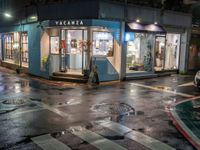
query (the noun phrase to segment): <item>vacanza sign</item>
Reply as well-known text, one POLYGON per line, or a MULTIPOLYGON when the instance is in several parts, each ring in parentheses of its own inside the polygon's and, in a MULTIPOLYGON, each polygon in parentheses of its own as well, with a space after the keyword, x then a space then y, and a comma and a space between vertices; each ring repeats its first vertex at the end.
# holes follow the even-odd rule
POLYGON ((51 25, 60 26, 84 26, 85 25, 83 20, 56 20, 54 21, 53 22, 52 20, 51 25))

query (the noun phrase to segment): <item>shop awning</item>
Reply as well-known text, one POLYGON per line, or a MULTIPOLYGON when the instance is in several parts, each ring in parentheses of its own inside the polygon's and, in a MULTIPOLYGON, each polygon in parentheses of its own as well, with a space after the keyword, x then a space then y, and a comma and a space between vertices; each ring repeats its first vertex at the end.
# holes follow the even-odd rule
POLYGON ((149 32, 162 33, 166 33, 165 29, 161 26, 160 25, 150 24, 144 24, 133 22, 131 23, 127 23, 125 29, 126 32, 149 32))

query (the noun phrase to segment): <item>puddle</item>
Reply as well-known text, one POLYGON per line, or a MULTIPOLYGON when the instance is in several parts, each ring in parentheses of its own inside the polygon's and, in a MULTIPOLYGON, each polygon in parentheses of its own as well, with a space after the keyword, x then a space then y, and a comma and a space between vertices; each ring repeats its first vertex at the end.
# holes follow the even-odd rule
POLYGON ((122 140, 126 137, 122 136, 103 136, 106 138, 110 140, 122 140))
POLYGON ((30 98, 30 100, 35 101, 41 102, 42 100, 39 98, 30 98))
POLYGON ((136 111, 135 114, 136 116, 143 115, 144 115, 144 112, 142 111, 136 111))
POLYGON ((12 109, 1 109, 0 111, 0 115, 9 113, 14 111, 18 108, 14 108, 12 109))

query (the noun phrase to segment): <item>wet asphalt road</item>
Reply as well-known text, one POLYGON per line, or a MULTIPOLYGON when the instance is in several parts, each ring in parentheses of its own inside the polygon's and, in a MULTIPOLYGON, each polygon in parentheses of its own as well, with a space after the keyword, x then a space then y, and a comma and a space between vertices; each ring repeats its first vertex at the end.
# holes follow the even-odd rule
POLYGON ((178 131, 174 126, 167 113, 167 106, 175 101, 181 101, 188 98, 181 93, 199 97, 200 93, 192 84, 193 76, 187 75, 184 76, 176 75, 151 79, 139 80, 116 83, 104 84, 97 86, 87 86, 89 85, 74 86, 69 84, 65 86, 52 86, 43 82, 26 77, 22 77, 2 71, 0 73, 0 149, 38 150, 36 149, 43 149, 31 139, 36 137, 48 134, 55 139, 66 145, 71 149, 78 150, 89 150, 98 149, 96 146, 82 139, 78 136, 72 133, 69 129, 76 126, 83 127, 99 135, 103 138, 107 139, 127 149, 134 150, 147 150, 148 148, 139 142, 130 139, 96 123, 96 121, 109 120, 118 123, 138 132, 158 140, 170 146, 179 150, 190 150, 194 149, 191 145, 178 131), (182 94, 173 94, 164 90, 176 91, 182 94), (157 88, 157 90, 152 88, 157 88))

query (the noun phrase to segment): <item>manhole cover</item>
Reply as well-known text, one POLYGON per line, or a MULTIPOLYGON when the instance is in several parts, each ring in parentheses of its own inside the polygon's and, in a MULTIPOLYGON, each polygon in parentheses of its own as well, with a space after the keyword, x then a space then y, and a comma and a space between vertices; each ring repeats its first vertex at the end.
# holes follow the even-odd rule
POLYGON ((1 103, 7 105, 17 105, 17 106, 26 104, 27 102, 28 104, 28 100, 27 99, 15 98, 13 99, 11 99, 5 100, 1 103))
POLYGON ((135 113, 135 109, 129 105, 124 103, 111 104, 103 103, 104 104, 99 104, 92 107, 92 110, 95 111, 106 113, 112 114, 115 115, 124 115, 133 114, 135 113))

